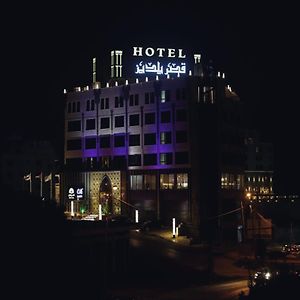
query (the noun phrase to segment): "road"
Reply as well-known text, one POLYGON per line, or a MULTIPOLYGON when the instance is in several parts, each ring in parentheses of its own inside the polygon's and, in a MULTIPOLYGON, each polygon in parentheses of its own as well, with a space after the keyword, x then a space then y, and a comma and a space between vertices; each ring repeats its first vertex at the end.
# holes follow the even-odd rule
POLYGON ((122 297, 130 296, 134 299, 142 300, 155 299, 184 299, 192 300, 195 299, 237 299, 241 290, 247 291, 247 280, 235 279, 228 279, 224 283, 224 278, 216 277, 209 277, 207 272, 208 262, 208 257, 204 250, 200 248, 182 247, 160 238, 138 233, 132 233, 130 241, 130 269, 127 276, 120 281, 112 283, 110 290, 111 295, 122 297))

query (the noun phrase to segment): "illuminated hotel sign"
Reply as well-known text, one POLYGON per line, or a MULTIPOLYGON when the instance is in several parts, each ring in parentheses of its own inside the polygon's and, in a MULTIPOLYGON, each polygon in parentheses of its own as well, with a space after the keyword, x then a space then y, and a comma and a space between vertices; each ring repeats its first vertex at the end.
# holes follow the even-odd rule
POLYGON ((186 58, 186 56, 187 55, 183 54, 183 49, 178 49, 176 52, 176 49, 171 48, 165 49, 167 48, 155 48, 157 49, 151 48, 146 48, 144 52, 143 49, 143 47, 133 47, 133 56, 143 56, 143 52, 146 56, 151 57, 156 53, 158 54, 158 57, 162 57, 175 58, 175 57, 182 58, 186 58), (177 53, 177 57, 176 55, 177 53))
POLYGON ((177 62, 173 59, 178 59, 183 60, 186 58, 186 54, 184 54, 183 49, 163 48, 155 48, 147 47, 149 48, 137 47, 133 47, 133 57, 141 57, 145 58, 135 65, 135 74, 141 74, 164 75, 175 74, 178 76, 181 74, 187 74, 186 61, 177 62), (152 59, 157 56, 157 59, 152 59))
POLYGON ((83 187, 79 188, 75 188, 71 187, 68 190, 68 199, 71 200, 79 200, 83 199, 83 195, 84 189, 83 187))

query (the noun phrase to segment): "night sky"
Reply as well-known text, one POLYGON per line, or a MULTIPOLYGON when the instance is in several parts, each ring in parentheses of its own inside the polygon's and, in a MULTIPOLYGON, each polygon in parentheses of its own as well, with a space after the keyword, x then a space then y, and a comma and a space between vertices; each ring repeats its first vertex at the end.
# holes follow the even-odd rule
POLYGON ((7 8, 3 12, 9 16, 4 26, 3 66, 7 84, 4 88, 7 94, 2 101, 7 113, 2 109, 1 128, 2 136, 6 137, 15 134, 27 137, 50 139, 61 152, 63 137, 63 90, 91 83, 91 60, 95 55, 101 63, 101 54, 110 49, 130 47, 136 45, 169 47, 194 49, 202 54, 204 58, 212 59, 217 70, 225 72, 227 81, 237 93, 245 104, 249 126, 260 130, 263 138, 274 143, 275 151, 275 181, 278 193, 299 193, 300 146, 298 144, 299 134, 298 85, 299 73, 298 22, 297 9, 286 2, 269 5, 256 4, 252 2, 238 1, 239 5, 220 4, 210 1, 174 1, 159 0, 161 1, 131 1, 123 2, 115 1, 111 4, 103 4, 95 6, 85 1, 78 5, 74 2, 73 6, 66 7, 44 3, 32 5, 25 4, 7 8))

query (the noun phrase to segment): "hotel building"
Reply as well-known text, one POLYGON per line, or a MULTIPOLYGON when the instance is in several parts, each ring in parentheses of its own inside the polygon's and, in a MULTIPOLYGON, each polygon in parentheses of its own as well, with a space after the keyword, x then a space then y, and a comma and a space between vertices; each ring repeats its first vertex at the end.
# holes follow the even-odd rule
POLYGON ((220 218, 215 218, 224 212, 238 207, 244 195, 244 171, 245 159, 242 105, 238 96, 226 83, 225 74, 214 70, 211 65, 202 63, 200 54, 189 54, 182 49, 151 48, 133 47, 126 58, 125 51, 113 50, 110 56, 110 78, 102 81, 97 81, 96 59, 93 59, 93 79, 91 84, 83 88, 77 87, 72 91, 65 91, 65 119, 64 170, 61 176, 61 200, 68 212, 72 201, 76 212, 84 211, 96 214, 101 203, 104 214, 124 214, 133 217, 137 209, 141 220, 157 219, 165 224, 171 224, 173 218, 188 225, 191 234, 206 236, 221 228, 236 233, 237 226, 241 221, 236 215, 220 218))

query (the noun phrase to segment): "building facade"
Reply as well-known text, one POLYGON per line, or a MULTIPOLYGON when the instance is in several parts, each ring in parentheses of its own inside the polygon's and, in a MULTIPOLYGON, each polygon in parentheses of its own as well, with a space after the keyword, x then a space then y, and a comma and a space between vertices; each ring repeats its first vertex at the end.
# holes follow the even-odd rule
MULTIPOLYGON (((136 63, 135 75, 126 79, 122 75, 122 51, 111 51, 111 77, 106 84, 97 81, 94 72, 92 85, 65 93, 65 118, 64 171, 61 177, 61 200, 68 212, 72 201, 76 212, 85 211, 96 214, 101 203, 104 214, 126 214, 132 217, 135 210, 139 211, 140 220, 156 219, 166 224, 171 224, 173 217, 178 222, 189 224, 190 231, 204 236, 209 228, 219 228, 225 220, 216 217, 229 209, 238 207, 244 192, 244 167, 245 161, 243 128, 242 123, 242 105, 240 99, 225 82, 225 75, 220 72, 215 72, 210 65, 204 66, 200 60, 200 54, 193 54, 193 63, 184 60, 187 56, 182 49, 171 49, 157 48, 157 61, 136 63), (164 53, 171 62, 159 62, 164 53), (180 63, 171 63, 176 54, 180 63)), ((154 48, 149 48, 133 47, 133 56, 148 54, 147 59, 154 57, 154 48)), ((241 221, 235 215, 229 223, 234 227, 241 221)))
POLYGON ((274 195, 273 185, 274 169, 273 144, 264 142, 259 139, 257 135, 253 135, 246 138, 245 142, 247 159, 246 163, 245 176, 245 188, 248 199, 257 200, 267 198, 269 198, 274 195))

